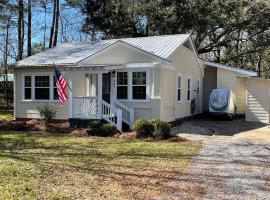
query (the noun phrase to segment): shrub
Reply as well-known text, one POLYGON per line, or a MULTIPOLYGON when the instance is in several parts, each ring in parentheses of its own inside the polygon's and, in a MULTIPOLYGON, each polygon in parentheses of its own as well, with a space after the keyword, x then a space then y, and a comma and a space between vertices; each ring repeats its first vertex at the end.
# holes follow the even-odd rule
POLYGON ((135 126, 134 126, 137 136, 137 138, 142 138, 153 137, 154 128, 152 124, 149 121, 140 119, 135 122, 135 126))
POLYGON ((94 121, 91 121, 89 125, 90 129, 90 134, 92 135, 104 137, 109 136, 111 136, 117 133, 118 131, 117 129, 113 124, 109 123, 103 123, 97 120, 92 120, 94 121))
POLYGON ((41 117, 45 124, 48 124, 49 121, 54 118, 57 112, 57 107, 53 105, 49 104, 43 104, 45 105, 38 106, 37 109, 39 112, 41 117))
POLYGON ((155 139, 168 139, 170 136, 170 127, 169 123, 158 119, 154 119, 150 121, 150 122, 154 128, 154 130, 153 135, 155 139))

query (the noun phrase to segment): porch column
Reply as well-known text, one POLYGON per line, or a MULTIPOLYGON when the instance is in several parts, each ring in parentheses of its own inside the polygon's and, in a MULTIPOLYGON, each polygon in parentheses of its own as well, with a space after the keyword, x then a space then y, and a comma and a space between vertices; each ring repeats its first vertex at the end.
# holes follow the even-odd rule
POLYGON ((98 83, 97 87, 98 91, 98 114, 99 118, 102 118, 102 73, 98 73, 98 83))
POLYGON ((72 76, 70 73, 69 76, 68 83, 70 88, 68 89, 69 99, 69 118, 72 118, 73 116, 73 100, 72 87, 73 89, 72 84, 72 76))
POLYGON ((87 97, 90 96, 90 81, 89 74, 85 74, 86 88, 86 95, 87 97))

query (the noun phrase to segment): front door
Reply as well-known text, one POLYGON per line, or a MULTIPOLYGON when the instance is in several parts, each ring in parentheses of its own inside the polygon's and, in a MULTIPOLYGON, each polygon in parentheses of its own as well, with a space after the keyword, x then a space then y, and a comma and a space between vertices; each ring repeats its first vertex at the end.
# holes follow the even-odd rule
POLYGON ((103 74, 102 79, 102 99, 106 102, 110 104, 110 90, 111 86, 110 73, 106 74, 103 74))

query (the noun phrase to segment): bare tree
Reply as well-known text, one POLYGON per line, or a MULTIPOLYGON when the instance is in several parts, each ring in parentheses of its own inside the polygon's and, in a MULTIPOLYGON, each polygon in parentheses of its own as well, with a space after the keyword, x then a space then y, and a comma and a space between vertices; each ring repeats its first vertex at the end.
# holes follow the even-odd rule
POLYGON ((31 19, 32 17, 31 0, 28 0, 27 10, 28 14, 28 24, 27 39, 27 56, 31 56, 32 52, 31 51, 32 47, 31 46, 31 35, 32 23, 32 19, 31 19))
POLYGON ((54 5, 53 12, 52 23, 50 35, 49 48, 54 47, 52 46, 56 46, 57 42, 58 32, 59 14, 59 0, 54 0, 54 5))
POLYGON ((23 56, 23 51, 24 35, 24 7, 23 0, 18 0, 18 55, 17 60, 22 60, 23 56))

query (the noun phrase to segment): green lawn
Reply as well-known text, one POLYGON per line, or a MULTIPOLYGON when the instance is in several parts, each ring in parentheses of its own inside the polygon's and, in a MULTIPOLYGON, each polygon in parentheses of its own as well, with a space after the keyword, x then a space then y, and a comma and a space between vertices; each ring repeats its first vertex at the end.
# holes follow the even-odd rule
POLYGON ((4 111, 0 110, 0 120, 3 119, 9 119, 13 117, 13 111, 4 111))
POLYGON ((0 133, 0 199, 23 199, 27 200, 32 199, 120 199, 149 199, 158 196, 161 192, 172 191, 179 192, 181 188, 178 188, 177 181, 191 160, 192 156, 196 155, 200 149, 200 144, 195 142, 180 142, 176 143, 168 142, 148 142, 124 140, 109 138, 87 137, 81 138, 61 135, 57 135, 26 133, 0 133))

